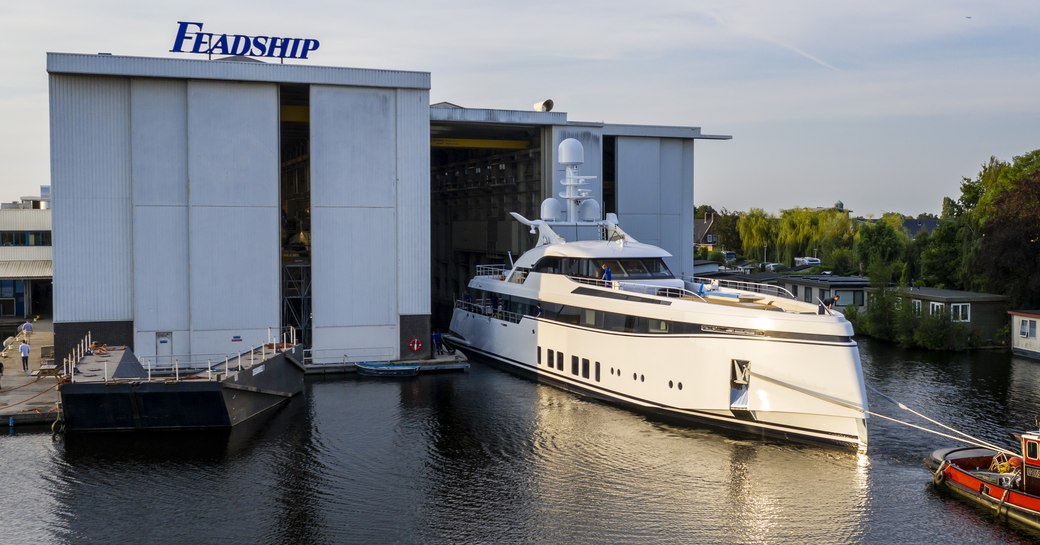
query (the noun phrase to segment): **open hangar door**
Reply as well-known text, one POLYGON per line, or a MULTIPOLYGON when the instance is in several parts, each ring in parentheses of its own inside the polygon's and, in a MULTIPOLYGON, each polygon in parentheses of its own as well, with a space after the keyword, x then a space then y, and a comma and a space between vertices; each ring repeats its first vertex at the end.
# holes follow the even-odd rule
POLYGON ((461 297, 478 264, 509 263, 509 254, 516 258, 536 242, 524 227, 510 217, 508 213, 514 211, 530 218, 538 217, 541 200, 548 192, 545 160, 552 157, 544 152, 545 142, 552 130, 549 126, 488 124, 465 122, 431 122, 431 168, 432 322, 434 327, 445 329, 449 323, 454 302, 461 297))

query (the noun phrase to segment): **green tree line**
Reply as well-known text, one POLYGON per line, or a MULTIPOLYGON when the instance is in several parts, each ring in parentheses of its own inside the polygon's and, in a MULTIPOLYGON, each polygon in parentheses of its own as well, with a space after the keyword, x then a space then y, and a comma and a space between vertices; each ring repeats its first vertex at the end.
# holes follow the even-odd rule
MULTIPOLYGON (((934 287, 1002 294, 1010 297, 1013 308, 1040 308, 1040 153, 1039 149, 1006 161, 991 157, 975 177, 962 179, 958 198, 944 197, 938 226, 930 235, 923 230, 912 239, 902 225, 904 220, 913 218, 896 213, 886 213, 876 220, 854 219, 845 210, 800 208, 784 210, 777 216, 757 207, 744 212, 717 211, 708 206, 697 207, 698 219, 711 212, 714 216, 713 229, 720 247, 739 252, 750 259, 791 264, 794 257, 815 255, 835 274, 867 274, 876 285, 934 287)), ((936 218, 929 214, 920 214, 917 219, 936 218)))

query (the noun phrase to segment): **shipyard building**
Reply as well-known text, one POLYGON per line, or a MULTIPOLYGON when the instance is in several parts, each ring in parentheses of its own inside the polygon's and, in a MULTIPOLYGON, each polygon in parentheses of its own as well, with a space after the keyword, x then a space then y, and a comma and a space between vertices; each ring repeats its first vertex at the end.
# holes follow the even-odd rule
POLYGON ((431 328, 445 325, 476 264, 507 262, 535 243, 527 228, 508 217, 510 211, 537 218, 541 201, 562 191, 556 147, 565 138, 579 139, 586 152, 580 173, 601 179, 589 196, 603 202, 603 212, 616 212, 627 233, 672 252, 668 264, 675 274, 693 273, 693 173, 695 140, 728 137, 704 135, 698 128, 624 125, 570 121, 565 112, 473 109, 446 103, 430 105, 430 73, 266 63, 243 58, 200 60, 49 53, 47 58, 50 92, 55 353, 60 358, 89 331, 95 340, 130 345, 140 357, 205 362, 262 343, 292 328, 310 348, 314 363, 427 357, 431 328))

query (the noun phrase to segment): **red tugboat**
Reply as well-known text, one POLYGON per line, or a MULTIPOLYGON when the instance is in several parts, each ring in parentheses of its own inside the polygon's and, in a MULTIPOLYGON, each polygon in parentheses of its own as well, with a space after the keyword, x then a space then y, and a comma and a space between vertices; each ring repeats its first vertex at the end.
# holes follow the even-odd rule
POLYGON ((999 515, 1024 524, 1040 531, 1040 431, 1020 434, 1021 457, 1007 451, 986 448, 968 447, 937 449, 926 461, 929 468, 933 470, 933 482, 937 487, 945 488, 958 495, 994 510, 999 515))

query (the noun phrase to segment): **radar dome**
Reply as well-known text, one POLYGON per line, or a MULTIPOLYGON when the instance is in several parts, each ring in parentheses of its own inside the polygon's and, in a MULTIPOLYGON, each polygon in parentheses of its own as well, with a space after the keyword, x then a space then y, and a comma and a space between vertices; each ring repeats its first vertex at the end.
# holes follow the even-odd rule
POLYGON ((540 216, 543 221, 557 221, 561 214, 562 210, 562 206, 560 202, 554 198, 547 198, 541 203, 540 216))
POLYGON ((585 222, 595 222, 600 220, 601 208, 597 200, 589 198, 582 201, 578 207, 578 212, 579 220, 585 222))
POLYGON ((584 163, 583 145, 577 140, 573 138, 567 138, 560 143, 558 148, 559 162, 562 165, 578 165, 584 163))

